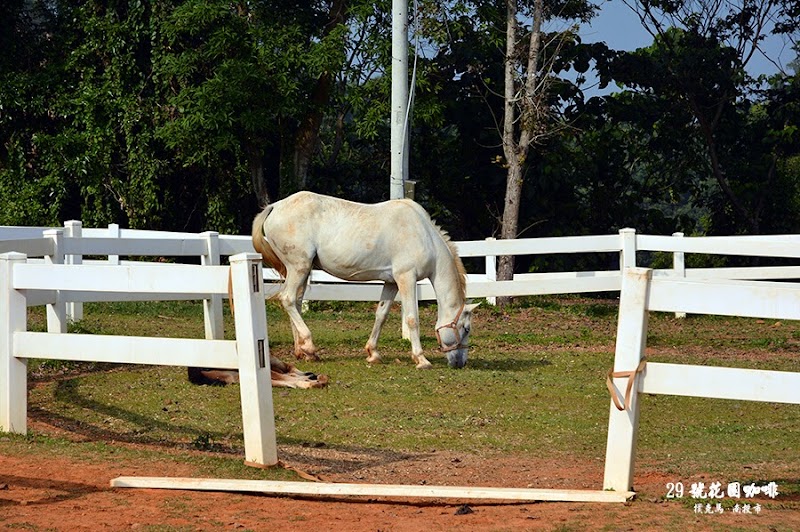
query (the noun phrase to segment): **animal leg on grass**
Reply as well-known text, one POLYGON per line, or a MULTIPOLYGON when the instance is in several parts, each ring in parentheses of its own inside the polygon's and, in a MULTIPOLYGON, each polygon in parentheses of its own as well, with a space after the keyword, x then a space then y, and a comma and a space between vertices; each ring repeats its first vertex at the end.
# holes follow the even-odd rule
POLYGON ((270 359, 272 387, 277 387, 300 388, 306 389, 311 388, 320 388, 325 387, 328 383, 329 379, 327 375, 318 375, 311 372, 303 372, 291 364, 286 363, 271 355, 270 359))
MULTIPOLYGON (((330 379, 325 375, 318 375, 311 372, 303 372, 293 365, 284 362, 270 355, 271 377, 272 387, 300 388, 304 389, 325 387, 330 379)), ((239 383, 239 375, 237 370, 228 370, 197 368, 189 368, 188 369, 189 380, 194 384, 207 385, 224 385, 239 383)))
POLYGON ((302 318, 300 309, 310 271, 310 267, 302 269, 290 269, 287 273, 283 288, 279 296, 281 302, 291 322, 294 341, 294 355, 298 359, 318 361, 319 357, 309 329, 302 318))
POLYGON ((383 325, 391 309, 392 304, 399 289, 396 284, 387 282, 384 285, 380 300, 377 306, 375 322, 369 338, 366 344, 365 349, 368 355, 367 360, 368 363, 379 363, 381 359, 380 355, 377 350, 377 343, 383 325))
POLYGON ((432 365, 423 354, 423 350, 421 345, 419 329, 419 318, 418 303, 416 293, 416 278, 413 274, 410 273, 399 276, 395 276, 397 283, 401 300, 403 320, 407 324, 411 343, 412 357, 417 369, 431 369, 432 365))

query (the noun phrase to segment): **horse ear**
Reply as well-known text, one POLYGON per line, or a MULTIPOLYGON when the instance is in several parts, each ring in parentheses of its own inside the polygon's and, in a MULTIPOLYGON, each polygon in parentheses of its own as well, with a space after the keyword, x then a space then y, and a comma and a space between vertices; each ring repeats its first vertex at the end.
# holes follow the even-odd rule
POLYGON ((465 304, 465 311, 469 313, 470 313, 481 304, 479 303, 475 303, 467 302, 467 304, 465 304))

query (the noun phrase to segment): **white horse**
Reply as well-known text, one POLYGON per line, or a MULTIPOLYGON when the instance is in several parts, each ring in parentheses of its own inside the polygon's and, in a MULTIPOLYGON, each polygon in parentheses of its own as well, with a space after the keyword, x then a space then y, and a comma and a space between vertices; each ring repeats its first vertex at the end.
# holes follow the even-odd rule
POLYGON ((266 264, 276 269, 285 279, 279 298, 291 321, 294 338, 294 351, 297 358, 318 360, 311 333, 301 316, 300 307, 312 267, 317 267, 339 278, 356 281, 380 280, 385 282, 376 313, 376 320, 365 348, 369 364, 381 361, 376 345, 379 335, 396 295, 400 294, 404 324, 408 327, 413 360, 419 370, 433 367, 422 353, 419 331, 416 284, 419 279, 430 279, 436 294, 438 306, 438 318, 435 331, 441 350, 445 352, 450 366, 458 369, 466 365, 472 312, 476 306, 465 302, 466 281, 464 269, 455 247, 444 232, 435 225, 422 207, 409 199, 394 200, 372 205, 362 204, 308 192, 299 192, 267 206, 254 219, 252 236, 254 245, 266 264))

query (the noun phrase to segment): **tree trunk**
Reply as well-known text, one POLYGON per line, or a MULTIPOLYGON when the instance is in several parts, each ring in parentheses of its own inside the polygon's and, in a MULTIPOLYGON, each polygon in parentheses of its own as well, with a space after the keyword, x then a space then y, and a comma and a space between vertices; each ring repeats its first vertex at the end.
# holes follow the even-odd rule
MULTIPOLYGON (((319 77, 312 92, 310 109, 301 122, 296 136, 293 163, 294 180, 297 189, 302 190, 306 188, 309 168, 319 139, 319 132, 326 106, 328 105, 333 84, 333 74, 329 71, 325 71, 319 77)), ((346 8, 346 0, 334 0, 331 5, 327 24, 323 33, 323 39, 337 26, 345 22, 346 8)))
MULTIPOLYGON (((518 233, 518 224, 520 203, 523 179, 521 165, 510 163, 508 174, 500 239, 515 239, 518 233)), ((503 255, 498 258, 497 280, 513 280, 515 260, 514 255, 503 255)), ((497 302, 501 307, 510 303, 513 299, 508 296, 497 297, 497 302)))
MULTIPOLYGON (((543 0, 536 0, 534 4, 533 22, 526 64, 523 65, 517 51, 517 9, 516 0, 507 0, 507 21, 504 105, 504 118, 502 138, 503 149, 508 171, 501 231, 501 239, 515 239, 518 235, 520 205, 523 181, 524 166, 533 138, 533 132, 541 119, 536 102, 542 98, 537 92, 537 84, 541 43, 541 26, 543 14, 543 0), (524 68, 525 76, 524 87, 520 87, 516 80, 516 73, 520 67, 524 68)), ((514 272, 514 255, 499 256, 497 276, 498 280, 512 280, 514 272)), ((502 296, 497 298, 498 305, 504 307, 512 301, 512 297, 502 296)))
POLYGON ((259 150, 249 143, 245 143, 244 149, 247 159, 251 177, 251 181, 254 193, 260 206, 266 205, 270 200, 267 188, 264 169, 263 158, 259 150))
POLYGON ((305 189, 307 185, 308 172, 319 137, 319 131, 324 115, 324 107, 328 103, 332 84, 331 73, 325 72, 318 79, 311 97, 311 108, 302 121, 296 135, 293 166, 295 183, 299 191, 305 189))

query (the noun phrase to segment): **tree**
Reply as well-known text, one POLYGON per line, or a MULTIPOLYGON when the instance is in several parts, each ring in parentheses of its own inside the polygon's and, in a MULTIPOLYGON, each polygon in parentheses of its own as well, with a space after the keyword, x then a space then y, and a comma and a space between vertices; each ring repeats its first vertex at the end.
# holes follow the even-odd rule
POLYGON ((56 217, 63 201, 63 190, 51 176, 31 175, 42 155, 36 140, 38 135, 53 131, 59 124, 61 118, 49 112, 48 105, 57 77, 57 45, 53 36, 59 24, 57 15, 40 4, 31 5, 24 0, 11 0, 0 4, 0 225, 45 224, 56 217), (46 203, 42 201, 43 196, 51 200, 46 203))
POLYGON ((12 188, 11 201, 23 194, 27 215, 33 209, 41 209, 35 216, 26 216, 26 223, 57 223, 68 217, 81 218, 89 224, 119 221, 135 226, 159 227, 162 212, 160 178, 163 160, 154 155, 152 89, 150 62, 152 12, 149 3, 122 2, 110 8, 99 2, 85 2, 78 5, 67 2, 20 2, 15 18, 17 31, 26 32, 19 47, 27 47, 26 64, 4 72, 15 81, 6 87, 12 92, 2 95, 2 107, 8 115, 10 130, 3 143, 9 154, 9 163, 2 164, 2 186, 12 188))
MULTIPOLYGON (((259 202, 315 186, 314 170, 334 163, 341 150, 345 118, 352 108, 352 93, 359 93, 353 72, 374 72, 373 57, 364 58, 358 54, 375 54, 375 36, 387 31, 374 20, 384 18, 385 6, 361 1, 334 0, 316 3, 267 1, 231 3, 217 0, 210 2, 186 2, 178 6, 169 18, 162 62, 169 85, 170 119, 161 131, 168 144, 184 153, 188 164, 204 163, 209 155, 240 150, 250 172, 252 185, 259 202), (323 144, 336 145, 321 164, 315 161, 323 144), (332 128, 328 119, 335 116, 332 128)), ((371 73, 358 81, 369 84, 371 73)))
POLYGON ((769 31, 770 24, 775 24, 773 31, 791 31, 797 27, 797 20, 789 18, 798 8, 793 0, 728 3, 711 2, 704 0, 680 0, 676 2, 648 1, 627 3, 638 14, 643 25, 654 37, 653 46, 622 56, 616 68, 616 78, 630 87, 637 88, 674 102, 688 111, 704 146, 707 169, 735 215, 745 221, 746 232, 759 233, 767 199, 774 189, 776 163, 775 154, 763 153, 753 158, 751 163, 741 157, 742 132, 754 126, 748 96, 757 86, 757 82, 748 76, 746 66, 769 31))
POLYGON ((233 4, 223 1, 200 2, 188 1, 178 5, 168 13, 164 25, 164 38, 156 61, 160 74, 162 97, 167 104, 158 136, 175 151, 184 166, 197 169, 227 167, 227 179, 235 179, 232 170, 242 163, 249 173, 251 189, 259 202, 265 202, 269 196, 264 162, 270 152, 279 154, 271 159, 276 163, 270 170, 273 195, 279 191, 280 153, 284 143, 282 123, 296 111, 295 99, 300 99, 299 80, 297 76, 304 37, 299 23, 284 19, 284 12, 271 13, 269 4, 263 2, 233 4))
MULTIPOLYGON (((500 236, 504 239, 513 239, 518 237, 521 194, 525 167, 533 146, 562 127, 556 118, 556 106, 551 93, 555 78, 553 71, 554 61, 565 41, 576 39, 573 29, 544 35, 542 28, 546 19, 561 18, 587 21, 592 15, 594 6, 581 2, 552 3, 545 6, 544 0, 535 0, 529 11, 522 11, 532 20, 530 30, 520 39, 522 27, 518 18, 520 11, 517 0, 506 0, 506 46, 504 76, 504 105, 501 137, 504 160, 508 170, 500 236)), ((514 276, 514 256, 500 256, 498 263, 498 280, 510 280, 514 276)), ((509 302, 509 298, 499 298, 498 303, 502 305, 509 302)))

